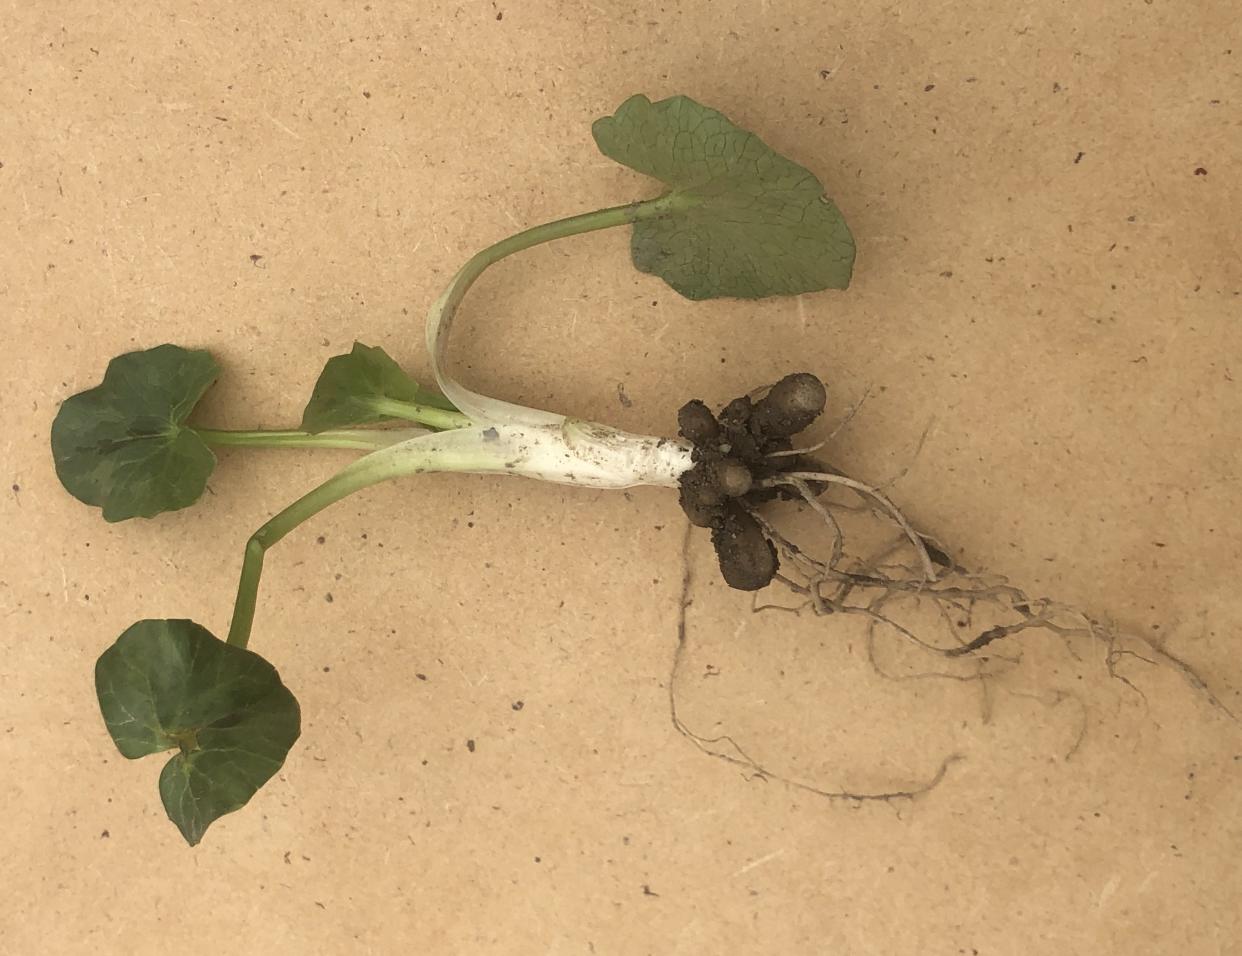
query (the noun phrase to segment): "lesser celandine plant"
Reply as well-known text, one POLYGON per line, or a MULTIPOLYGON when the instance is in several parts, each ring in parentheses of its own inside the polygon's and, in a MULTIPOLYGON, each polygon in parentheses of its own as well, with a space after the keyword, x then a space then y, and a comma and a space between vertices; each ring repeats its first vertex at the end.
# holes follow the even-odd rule
POLYGON ((965 661, 992 642, 1034 626, 1101 636, 1099 625, 1083 615, 960 568, 924 534, 917 533, 883 493, 812 457, 819 447, 795 440, 825 410, 826 390, 816 375, 801 371, 732 401, 716 412, 692 399, 677 411, 678 437, 647 436, 481 395, 455 381, 444 365, 453 319, 470 286, 491 264, 535 245, 605 228, 630 227, 633 264, 692 300, 789 296, 847 287, 855 258, 852 234, 815 175, 715 111, 681 95, 655 102, 636 94, 592 127, 601 152, 663 184, 657 195, 528 228, 479 252, 462 266, 427 313, 426 340, 437 388, 418 385, 381 348, 360 344, 326 362, 297 429, 236 431, 209 428, 194 420, 194 407, 220 371, 208 351, 167 344, 113 358, 100 385, 66 399, 53 424, 51 442, 57 472, 66 490, 113 523, 190 507, 204 491, 219 447, 354 448, 361 456, 262 525, 246 542, 232 619, 225 640, 190 619, 143 620, 131 625, 98 659, 95 675, 99 706, 116 746, 128 758, 171 752, 159 781, 166 812, 190 844, 197 844, 213 821, 243 806, 279 769, 300 733, 300 706, 273 666, 249 647, 264 556, 281 538, 336 501, 379 482, 433 471, 508 475, 611 490, 647 484, 675 489, 691 523, 709 530, 725 582, 744 591, 780 585, 814 614, 860 614, 943 661, 965 661), (976 633, 938 642, 918 636, 892 619, 885 609, 909 601, 931 601, 946 615, 990 603, 996 623, 976 633), (789 540, 765 512, 783 500, 813 514, 830 534, 829 555, 816 558, 789 540), (878 556, 850 557, 841 518, 861 512, 886 521, 897 541, 878 556))

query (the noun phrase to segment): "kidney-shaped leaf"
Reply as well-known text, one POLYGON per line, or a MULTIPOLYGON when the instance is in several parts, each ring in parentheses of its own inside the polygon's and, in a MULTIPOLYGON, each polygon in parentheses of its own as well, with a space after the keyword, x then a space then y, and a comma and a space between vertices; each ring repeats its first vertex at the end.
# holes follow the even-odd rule
POLYGON ((189 620, 143 620, 132 625, 101 655, 96 666, 96 689, 103 718, 120 753, 131 759, 174 749, 178 750, 161 772, 160 790, 165 809, 190 845, 198 844, 211 822, 241 807, 278 771, 300 732, 300 711, 295 696, 283 685, 275 668, 257 653, 221 641, 204 628, 189 620))
POLYGON ((314 433, 330 429, 376 423, 392 418, 377 404, 386 399, 453 410, 453 406, 441 395, 422 388, 381 348, 355 342, 352 351, 329 359, 319 377, 304 412, 301 426, 303 430, 314 433))
POLYGON ((219 373, 219 366, 208 352, 166 344, 151 349, 124 354, 111 360, 100 385, 67 398, 56 415, 51 432, 51 445, 57 474, 64 487, 81 502, 101 508, 105 519, 114 522, 134 517, 148 517, 189 506, 202 494, 216 457, 196 433, 183 425, 198 401, 219 373))
POLYGON ((669 214, 634 224, 630 249, 637 269, 660 276, 679 293, 694 300, 718 297, 758 298, 847 287, 856 253, 852 236, 840 213, 812 172, 773 151, 755 135, 738 127, 720 113, 682 95, 654 102, 640 94, 627 99, 613 115, 594 122, 593 136, 604 155, 672 186, 669 214))

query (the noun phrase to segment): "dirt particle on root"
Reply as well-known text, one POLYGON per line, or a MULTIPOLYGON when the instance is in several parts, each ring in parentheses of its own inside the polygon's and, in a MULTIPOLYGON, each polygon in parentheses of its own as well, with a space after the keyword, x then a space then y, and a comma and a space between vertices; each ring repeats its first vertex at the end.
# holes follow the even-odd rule
POLYGON ((952 558, 934 544, 923 538, 923 545, 933 563, 945 569, 954 569, 954 564, 952 558))
POLYGON ((476 750, 476 743, 474 739, 467 739, 466 743, 466 747, 469 753, 474 753, 476 750))

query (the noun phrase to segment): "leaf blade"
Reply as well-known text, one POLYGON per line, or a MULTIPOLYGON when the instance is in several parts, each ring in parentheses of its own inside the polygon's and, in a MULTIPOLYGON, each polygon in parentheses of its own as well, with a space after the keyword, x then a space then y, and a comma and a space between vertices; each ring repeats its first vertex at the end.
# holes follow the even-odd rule
POLYGON ((213 452, 184 422, 219 373, 219 367, 209 352, 166 344, 112 358, 101 383, 63 401, 51 428, 51 446, 57 475, 66 490, 83 503, 100 508, 106 521, 114 522, 187 508, 200 497, 216 461, 213 452))
POLYGON ((659 276, 687 299, 731 297, 750 299, 842 288, 849 285, 855 253, 854 241, 842 216, 813 173, 769 148, 759 137, 733 124, 727 117, 682 95, 655 102, 640 94, 627 99, 613 115, 596 120, 591 131, 602 153, 671 187, 672 210, 667 216, 635 223, 631 238, 631 255, 638 270, 659 276))
POLYGON ((196 845, 214 820, 243 806, 279 770, 300 732, 300 708, 272 665, 252 651, 224 643, 190 620, 144 620, 129 627, 96 663, 96 690, 102 716, 119 752, 129 760, 177 749, 160 774, 160 792, 166 811, 190 845, 196 845))
POLYGON ((316 382, 310 399, 303 413, 301 429, 314 434, 331 429, 373 424, 389 420, 390 416, 375 407, 375 399, 387 399, 430 406, 447 410, 456 410, 443 396, 421 387, 381 348, 355 342, 351 352, 329 358, 316 382))

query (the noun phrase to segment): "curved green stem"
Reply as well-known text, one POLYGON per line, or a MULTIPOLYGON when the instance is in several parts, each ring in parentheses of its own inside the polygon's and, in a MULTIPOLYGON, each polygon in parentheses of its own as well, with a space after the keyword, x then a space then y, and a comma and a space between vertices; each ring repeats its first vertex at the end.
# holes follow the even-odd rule
POLYGON ((543 243, 593 231, 660 218, 698 203, 697 199, 676 193, 669 193, 654 199, 610 207, 531 227, 492 245, 474 255, 454 276, 449 285, 430 309, 426 326, 427 345, 437 379, 446 397, 466 415, 477 421, 493 420, 545 424, 560 420, 563 416, 515 405, 480 395, 457 384, 442 368, 442 359, 456 310, 470 287, 487 268, 505 257, 543 243))
POLYGON ((246 546, 232 620, 227 642, 245 648, 250 635, 257 601, 258 588, 266 551, 302 523, 336 502, 355 492, 389 479, 429 471, 480 471, 505 472, 514 451, 508 444, 489 438, 481 428, 433 432, 377 450, 357 460, 274 516, 251 536, 246 546))
POLYGON ((227 640, 229 644, 245 647, 248 641, 256 608, 258 587, 266 551, 299 525, 332 504, 357 491, 393 476, 392 468, 386 461, 372 462, 368 456, 355 462, 284 509, 260 527, 247 541, 233 615, 227 640))
POLYGON ((298 448, 310 447, 367 450, 375 450, 417 436, 421 431, 408 429, 343 429, 312 433, 295 430, 225 430, 194 427, 193 431, 208 444, 219 446, 298 448))

